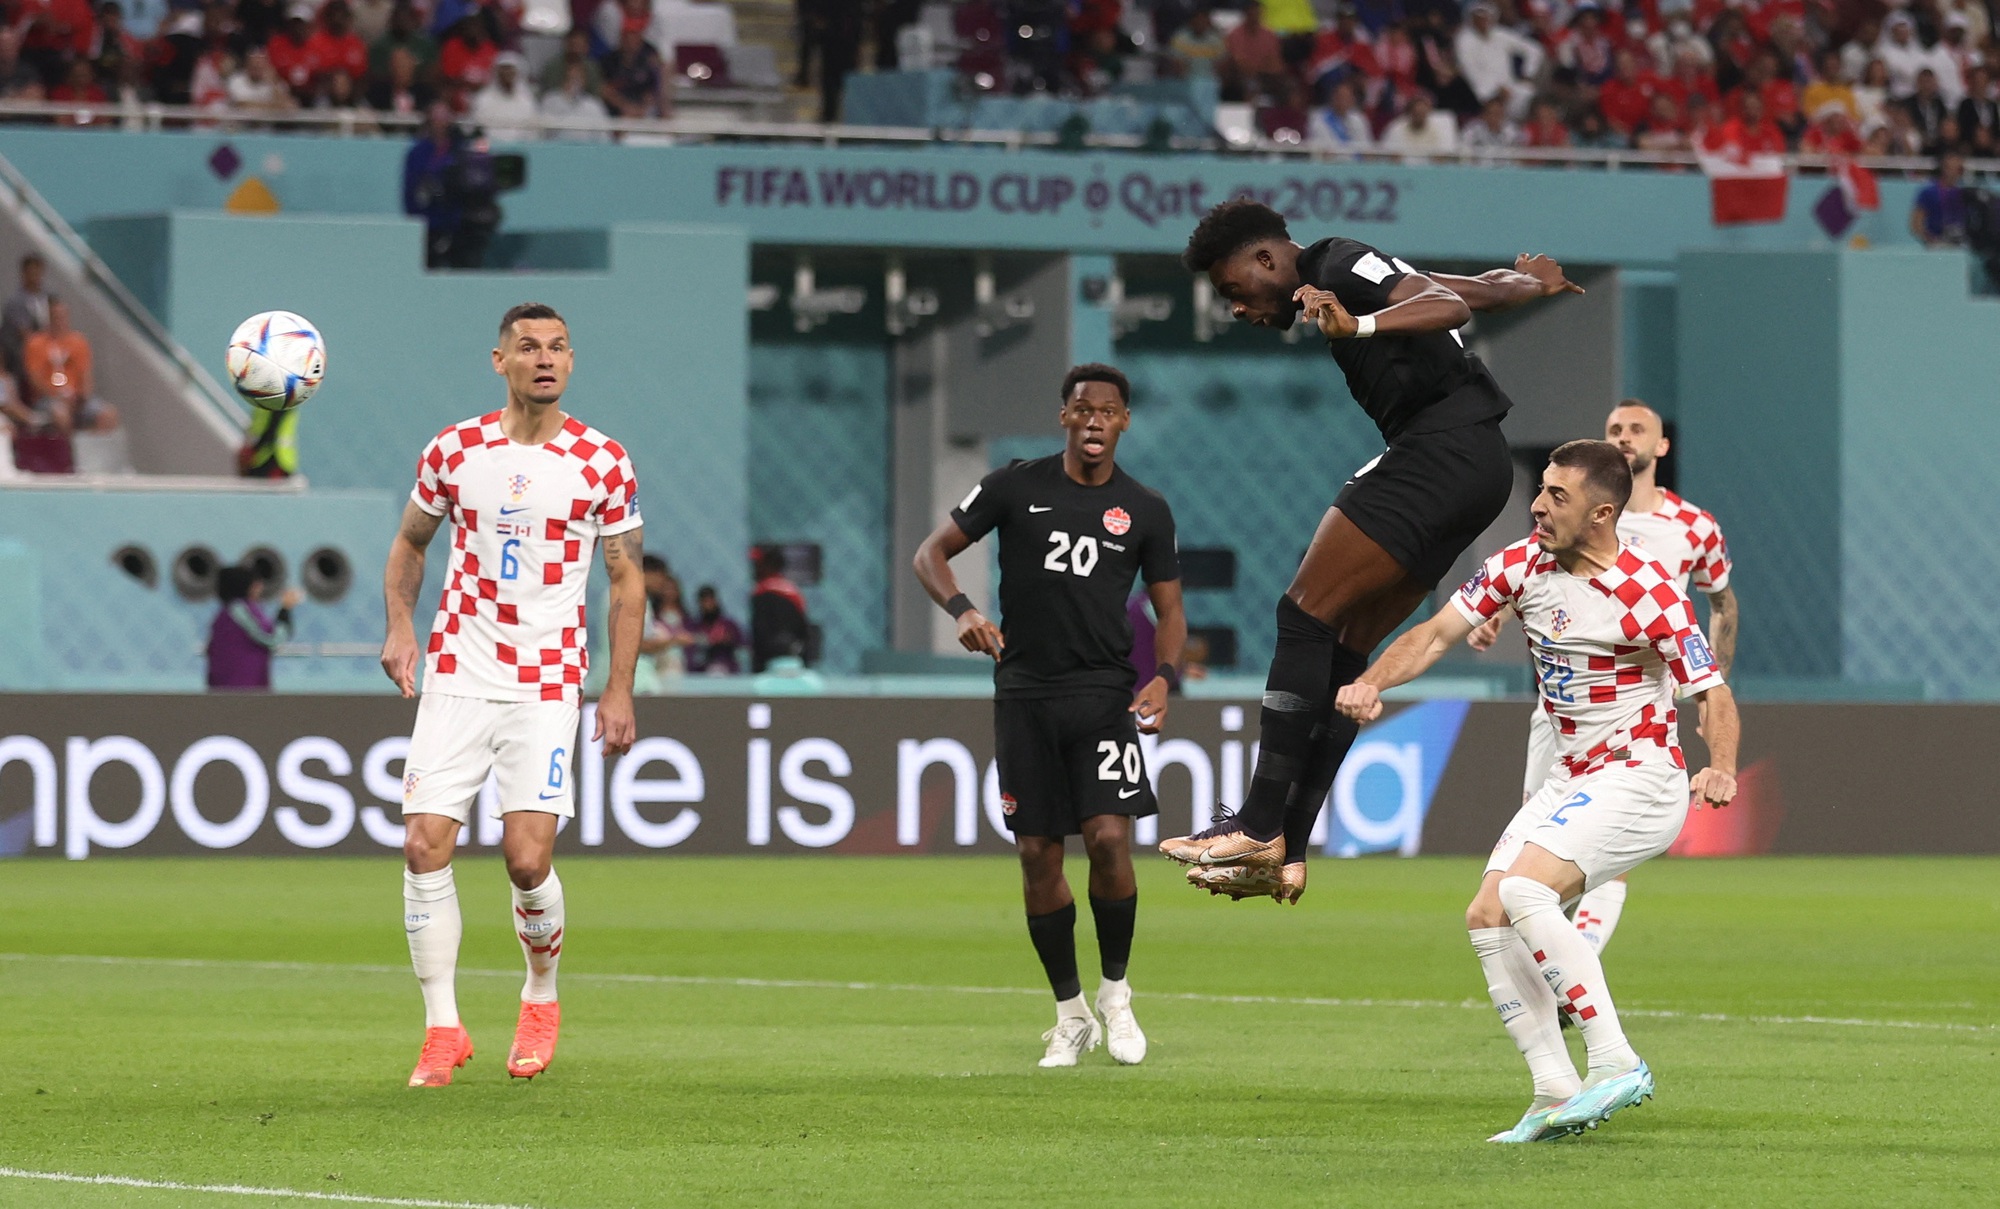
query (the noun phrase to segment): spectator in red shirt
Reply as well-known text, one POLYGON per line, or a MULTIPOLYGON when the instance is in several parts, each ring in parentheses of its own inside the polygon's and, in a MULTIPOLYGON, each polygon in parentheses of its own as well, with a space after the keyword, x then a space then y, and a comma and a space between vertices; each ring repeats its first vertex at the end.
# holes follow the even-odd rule
POLYGON ((1684 52, 1676 59, 1674 76, 1660 83, 1660 89, 1672 96, 1678 106, 1685 111, 1692 96, 1701 95, 1710 107, 1719 103, 1720 95, 1713 66, 1697 54, 1684 52))
POLYGON ((1355 10, 1349 5, 1340 9, 1333 25, 1318 32, 1307 66, 1307 76, 1317 90, 1342 81, 1355 80, 1357 95, 1361 90, 1360 81, 1380 75, 1371 37, 1359 24, 1355 10))
MULTIPOLYGON (((80 58, 71 62, 65 80, 47 93, 49 101, 85 105, 105 104, 110 98, 97 80, 93 66, 88 60, 80 58)), ((92 115, 87 112, 62 115, 57 124, 69 126, 91 125, 92 115)))
POLYGON ((299 101, 308 100, 314 72, 308 56, 315 13, 312 4, 301 2, 291 5, 284 24, 264 48, 274 70, 299 101))
POLYGON ((363 79, 367 75, 368 55, 366 44, 354 31, 352 12, 345 0, 328 0, 321 14, 321 27, 312 34, 305 47, 305 56, 312 80, 316 84, 331 73, 344 72, 351 80, 363 79))
POLYGON ((1633 146, 1646 151, 1680 151, 1688 149, 1687 127, 1681 107, 1670 93, 1664 91, 1654 94, 1647 118, 1637 127, 1633 146))
POLYGON ((1629 139, 1647 119, 1652 109, 1654 97, 1660 91, 1661 81, 1649 70, 1644 67, 1639 53, 1628 47, 1617 51, 1615 75, 1601 87, 1599 99, 1599 109, 1610 127, 1629 139))
POLYGON ((1845 107, 1837 101, 1827 101, 1822 106, 1813 125, 1806 130, 1800 142, 1799 149, 1802 153, 1835 156, 1853 156, 1862 154, 1865 146, 1854 127, 1845 107))
POLYGON ((1738 114, 1725 120, 1708 132, 1703 141, 1707 150, 1727 153, 1733 158, 1744 158, 1761 153, 1784 152, 1787 146, 1783 132, 1764 112, 1762 99, 1756 92, 1744 91, 1741 95, 1738 114))
POLYGON ((1563 119, 1560 107, 1552 98, 1543 97, 1532 103, 1529 120, 1523 128, 1522 136, 1523 145, 1530 147, 1547 148, 1566 147, 1570 145, 1570 133, 1563 119))
POLYGON ((500 48, 488 37, 486 24, 475 11, 459 21, 452 33, 444 42, 440 52, 440 73, 445 82, 470 92, 484 86, 489 79, 500 48))
POLYGON ((1289 96, 1286 68, 1278 35, 1263 24, 1261 7, 1253 4, 1244 11, 1242 20, 1224 39, 1225 52, 1219 73, 1225 90, 1237 99, 1249 99, 1260 93, 1275 98, 1289 96))
POLYGON ((20 57, 35 65, 45 80, 65 76, 70 59, 89 56, 96 33, 96 19, 91 0, 28 0, 17 9, 10 5, 9 11, 18 11, 18 17, 9 17, 7 24, 26 26, 20 57))

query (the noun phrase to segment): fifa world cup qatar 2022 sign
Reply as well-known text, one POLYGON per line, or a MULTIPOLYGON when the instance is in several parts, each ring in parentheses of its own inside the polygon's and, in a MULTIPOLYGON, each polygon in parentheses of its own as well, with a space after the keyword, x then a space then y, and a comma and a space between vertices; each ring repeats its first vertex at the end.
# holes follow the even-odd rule
MULTIPOLYGON (((416 705, 393 697, 0 695, 0 855, 393 853, 402 846, 403 763, 416 705)), ((590 713, 556 774, 572 782, 577 810, 558 843, 566 851, 732 853, 1004 853, 1013 847, 992 757, 991 703, 974 698, 646 698, 638 704, 639 741, 627 755, 607 761, 588 740, 590 713)), ((2000 812, 1992 811, 1986 740, 2000 727, 2000 705, 1748 705, 1739 796, 1729 811, 1693 813, 1680 850, 1704 856, 1773 852, 2000 852, 2000 812), (1852 752, 1889 744, 1906 759, 1857 763, 1852 752)), ((1522 703, 1434 700, 1400 706, 1362 731, 1338 775, 1314 840, 1329 855, 1485 853, 1518 807, 1529 707, 1522 703)), ((1255 702, 1177 700, 1164 735, 1143 742, 1144 763, 1160 798, 1161 815, 1134 828, 1138 847, 1206 823, 1215 804, 1238 805, 1255 762, 1255 702)), ((490 781, 460 842, 475 850, 498 845, 497 795, 490 781)), ((1684 734, 1690 768, 1704 760, 1697 737, 1684 734)))
MULTIPOLYGON (((61 855, 73 859, 116 853, 387 853, 401 848, 403 769, 415 704, 389 697, 0 697, 0 855, 61 855)), ((568 851, 736 853, 818 851, 865 853, 1005 852, 1013 847, 992 754, 991 703, 974 699, 755 699, 651 698, 639 702, 639 740, 626 755, 606 760, 587 739, 594 720, 587 709, 567 768, 577 809, 558 843, 568 851)), ((1400 711, 1362 733, 1315 839, 1329 853, 1416 852, 1468 705, 1431 701, 1400 711)), ((1161 800, 1162 818, 1140 821, 1135 844, 1206 825, 1215 804, 1238 805, 1254 760, 1254 704, 1186 700, 1175 703, 1167 734, 1143 740, 1143 759, 1161 800)), ((490 779, 460 842, 474 849, 499 843, 498 790, 490 779)))

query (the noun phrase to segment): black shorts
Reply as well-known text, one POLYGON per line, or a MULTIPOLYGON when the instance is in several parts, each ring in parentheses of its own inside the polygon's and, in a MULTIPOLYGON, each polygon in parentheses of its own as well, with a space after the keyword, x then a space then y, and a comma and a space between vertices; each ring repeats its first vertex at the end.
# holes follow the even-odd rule
POLYGON ((1103 814, 1146 816, 1157 814, 1157 803, 1144 763, 1129 693, 1098 691, 1048 698, 1001 698, 995 700, 995 738, 1002 808, 1015 835, 1060 838, 1081 833, 1081 820, 1103 814))
POLYGON ((1381 456, 1354 473, 1333 505, 1426 587, 1435 587, 1460 556, 1505 510, 1514 483, 1514 465, 1497 418, 1436 432, 1403 434, 1381 456))

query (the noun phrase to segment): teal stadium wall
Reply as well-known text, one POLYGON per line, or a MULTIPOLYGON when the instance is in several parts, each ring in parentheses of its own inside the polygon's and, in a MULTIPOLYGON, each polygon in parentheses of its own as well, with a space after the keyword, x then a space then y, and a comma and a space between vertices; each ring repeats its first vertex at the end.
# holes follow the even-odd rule
MULTIPOLYGON (((760 341, 750 369, 735 283, 746 279, 745 244, 1032 248, 1087 254, 1177 252, 1196 206, 1247 190, 1295 211, 1301 237, 1338 228, 1413 259, 1499 261, 1524 248, 1623 267, 1623 384, 1681 421, 1686 490, 1724 515, 1742 567, 1745 672, 1808 682, 1908 683, 1898 643, 1928 644, 1929 625, 1877 634, 1851 608, 1829 613, 1822 602, 1853 593, 1858 560, 1877 550, 1855 510, 1855 445, 1906 435, 1890 420, 1877 435, 1843 402, 1842 423, 1811 430, 1824 405, 1873 373, 1936 384, 1931 404, 1970 426, 1994 379, 1975 349, 1902 367, 1895 356, 1984 338, 1961 285, 1934 314, 1931 276, 1889 268, 1915 182, 1884 181, 1884 209, 1861 224, 1876 252, 1838 254, 1806 214, 1821 186, 1799 180, 1784 223, 1725 232, 1711 228, 1699 175, 931 150, 729 146, 642 148, 541 144, 528 148, 529 186, 506 198, 509 227, 536 240, 584 239, 589 256, 531 256, 532 263, 604 263, 598 271, 434 276, 417 268, 417 228, 395 216, 404 142, 205 132, 158 134, 0 130, 0 146, 195 351, 216 347, 239 316, 272 304, 301 308, 329 329, 335 373, 303 436, 314 483, 402 492, 411 456, 442 414, 479 409, 490 385, 475 350, 488 347, 487 313, 531 293, 578 314, 588 417, 644 449, 650 538, 690 583, 712 578, 740 600, 742 545, 759 537, 819 540, 828 547, 828 582, 809 592, 836 660, 880 642, 885 582, 904 565, 868 520, 886 511, 886 444, 868 444, 887 405, 880 347, 760 341), (1844 327, 1851 306, 1824 298, 1831 264, 1882 264, 1913 333, 1894 350, 1844 327), (270 186, 287 212, 277 220, 226 218, 212 212, 250 175, 270 186), (703 225, 680 242, 641 228, 664 221, 703 225), (677 400, 653 409, 642 403, 664 378, 677 400), (223 174, 210 161, 226 145, 240 166, 223 174), (243 264, 301 266, 285 274, 242 272, 243 264), (339 418, 375 434, 354 441, 339 418)), ((1120 340, 1116 352, 1140 387, 1140 414, 1126 454, 1136 472, 1182 499, 1184 540, 1230 542, 1243 554, 1238 590, 1191 603, 1197 620, 1236 624, 1253 661, 1269 639, 1269 607, 1325 501, 1315 492, 1274 500, 1269 481, 1331 482, 1373 453, 1374 434, 1331 384, 1324 358, 1228 348, 1175 350, 1120 340)), ((1972 666, 1923 677, 1932 695, 1991 692, 1991 671, 1972 666)), ((1078 348, 1106 343, 1092 308, 1079 308, 1078 348)), ((994 456, 1050 446, 1024 437, 998 446, 994 456)), ((1941 647, 1916 663, 1945 668, 1954 657, 1941 647)))
POLYGON ((2000 620, 1986 604, 2000 552, 2000 504, 1986 487, 1991 450, 2000 439, 2000 300, 1969 295, 1966 260, 1953 253, 1881 252, 1693 253, 1679 267, 1680 414, 1687 494, 1718 514, 1730 540, 1744 620, 1741 666, 1747 674, 1838 678, 1851 692, 1961 699, 2000 695, 2000 620))

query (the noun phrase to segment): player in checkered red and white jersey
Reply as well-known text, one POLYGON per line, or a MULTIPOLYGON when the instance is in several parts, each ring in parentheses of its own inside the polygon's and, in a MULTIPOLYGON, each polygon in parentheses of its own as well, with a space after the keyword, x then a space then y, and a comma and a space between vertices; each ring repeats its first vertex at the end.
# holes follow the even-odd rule
POLYGON ((1528 1061, 1535 1098, 1521 1122, 1492 1141, 1529 1142, 1584 1129, 1652 1095, 1652 1075, 1625 1038, 1595 951, 1563 914, 1563 904, 1667 850, 1681 828, 1692 792, 1718 807, 1734 798, 1738 727, 1737 712, 1688 602, 1669 570, 1620 545, 1617 520, 1631 492, 1631 471, 1615 445, 1579 440, 1554 450, 1533 507, 1535 535, 1492 556, 1444 609, 1397 641, 1336 701, 1343 713, 1363 723, 1381 715, 1379 691, 1419 676, 1481 623, 1505 609, 1520 617, 1535 655, 1543 708, 1555 724, 1557 764, 1503 832, 1466 916, 1470 935, 1502 1022, 1528 1061), (1712 760, 1690 781, 1678 743, 1675 686, 1699 704, 1712 760), (1589 1068, 1580 1080, 1562 1042, 1559 1021, 1565 1012, 1583 1031, 1589 1068))
MULTIPOLYGON (((1620 542, 1643 557, 1658 562, 1674 575, 1683 591, 1698 591, 1707 597, 1711 611, 1708 632, 1719 673, 1726 678, 1733 663, 1739 615, 1737 600, 1729 585, 1731 565, 1725 540, 1714 516, 1657 485, 1657 463, 1670 449, 1659 414, 1638 399, 1626 399, 1606 417, 1606 440, 1621 449, 1633 474, 1633 494, 1617 525, 1620 542)), ((1575 909, 1576 926, 1600 953, 1610 941, 1622 917, 1627 897, 1627 880, 1621 877, 1589 891, 1575 909)), ((1546 713, 1538 709, 1532 717, 1523 787, 1523 802, 1540 787, 1555 759, 1556 735, 1546 713)), ((1479 651, 1492 646, 1501 628, 1502 614, 1475 629, 1467 642, 1479 651)))
POLYGON ((612 588, 608 613, 611 665, 592 737, 608 755, 624 751, 635 738, 632 686, 644 609, 641 523, 631 462, 619 444, 560 410, 573 361, 567 325, 551 307, 522 303, 504 316, 492 366, 508 383, 504 409, 447 428, 426 445, 385 573, 388 631, 381 663, 406 697, 415 695, 418 652, 412 620, 430 540, 449 517, 454 539, 446 581, 424 656, 423 694, 404 767, 405 925, 426 1008, 426 1039, 410 1086, 444 1086, 473 1051, 454 1002, 455 967, 462 926, 450 859, 460 830, 490 773, 498 783, 503 853, 513 885, 513 920, 528 969, 508 1075, 533 1078, 552 1062, 559 1031, 556 970, 564 936, 564 898, 551 861, 559 821, 574 814, 570 770, 578 738, 582 685, 588 665, 585 596, 590 560, 601 537, 612 588))

